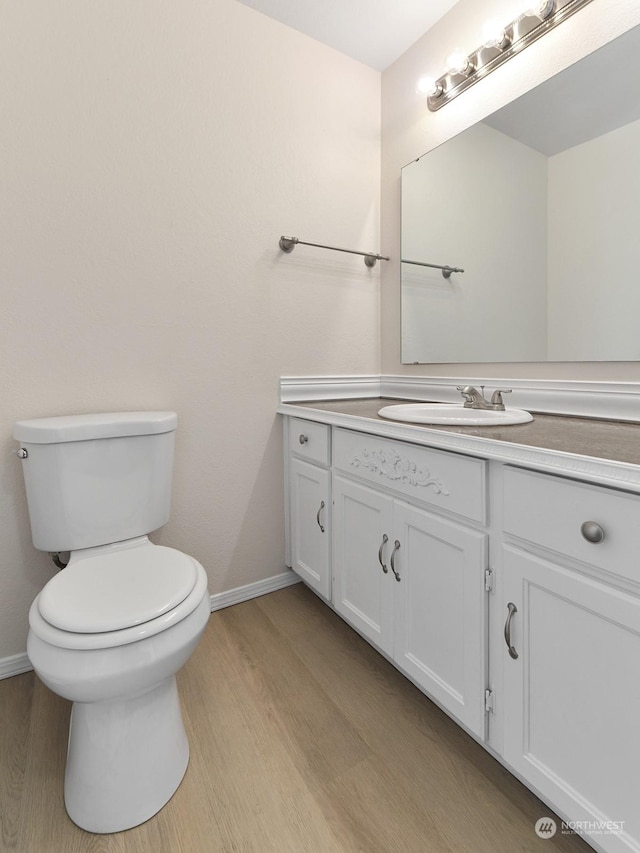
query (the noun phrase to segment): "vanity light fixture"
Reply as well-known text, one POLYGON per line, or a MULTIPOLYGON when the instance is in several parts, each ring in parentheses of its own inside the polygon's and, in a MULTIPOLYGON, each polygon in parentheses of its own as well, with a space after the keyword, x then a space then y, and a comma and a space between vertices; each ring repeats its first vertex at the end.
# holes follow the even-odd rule
POLYGON ((488 22, 484 29, 484 43, 469 54, 457 49, 450 54, 445 62, 446 72, 440 78, 422 77, 418 83, 416 92, 426 96, 429 110, 436 111, 519 52, 590 2, 592 0, 535 0, 534 5, 509 24, 504 25, 499 22, 488 22))

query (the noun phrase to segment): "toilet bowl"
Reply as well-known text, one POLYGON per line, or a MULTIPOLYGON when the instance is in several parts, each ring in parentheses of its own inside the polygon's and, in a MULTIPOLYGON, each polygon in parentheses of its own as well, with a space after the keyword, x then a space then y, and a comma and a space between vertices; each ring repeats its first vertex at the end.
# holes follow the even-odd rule
POLYGON ((39 677, 52 691, 73 702, 65 779, 65 805, 73 822, 94 833, 110 833, 135 826, 153 816, 176 791, 187 767, 189 751, 178 702, 175 675, 194 651, 211 613, 206 574, 198 562, 177 551, 152 544, 145 536, 130 542, 72 554, 67 568, 47 584, 31 605, 27 652, 39 677), (156 571, 156 584, 151 594, 144 589, 144 573, 156 571), (130 581, 137 562, 139 575, 137 587, 130 581), (164 611, 147 620, 152 611, 164 611), (126 598, 126 608, 118 605, 126 598))
POLYGON ((20 442, 33 542, 39 550, 71 553, 67 566, 47 583, 30 607, 27 652, 34 669, 46 686, 72 703, 64 786, 65 805, 70 818, 83 829, 96 833, 118 832, 140 824, 158 812, 175 793, 188 767, 189 747, 178 699, 176 674, 192 654, 211 615, 206 573, 200 563, 180 551, 151 543, 146 534, 161 527, 168 519, 176 414, 171 412, 128 412, 35 419, 15 422, 14 435, 20 442))

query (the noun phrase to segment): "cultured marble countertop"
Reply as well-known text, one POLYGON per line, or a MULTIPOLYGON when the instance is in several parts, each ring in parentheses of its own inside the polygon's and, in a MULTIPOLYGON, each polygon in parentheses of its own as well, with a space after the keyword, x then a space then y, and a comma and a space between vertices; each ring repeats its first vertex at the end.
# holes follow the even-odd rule
POLYGON ((640 467, 640 423, 634 423, 555 415, 533 413, 534 420, 525 424, 502 426, 475 426, 419 425, 391 421, 376 414, 382 406, 403 403, 415 403, 419 401, 378 398, 311 401, 289 403, 279 409, 283 413, 296 414, 305 418, 305 410, 313 410, 382 422, 395 425, 482 439, 518 446, 611 461, 640 467))

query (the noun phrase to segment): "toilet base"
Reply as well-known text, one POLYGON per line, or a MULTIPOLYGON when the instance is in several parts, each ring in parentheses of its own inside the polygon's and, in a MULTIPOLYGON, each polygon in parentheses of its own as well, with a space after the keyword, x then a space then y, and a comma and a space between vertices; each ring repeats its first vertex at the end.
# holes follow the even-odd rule
POLYGON ((113 833, 131 828, 149 819, 165 805, 180 785, 189 761, 189 746, 182 719, 175 676, 171 677, 152 689, 133 698, 95 703, 74 703, 72 709, 64 787, 65 805, 69 816, 79 827, 93 833, 113 833))

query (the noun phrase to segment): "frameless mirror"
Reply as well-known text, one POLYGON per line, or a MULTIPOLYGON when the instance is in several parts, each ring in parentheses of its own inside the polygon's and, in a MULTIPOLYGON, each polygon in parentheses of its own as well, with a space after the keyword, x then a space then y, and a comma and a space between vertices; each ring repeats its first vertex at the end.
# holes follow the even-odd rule
POLYGON ((640 27, 636 27, 480 122, 402 169, 402 363, 554 361, 634 361, 640 359, 640 286, 640 75, 636 67, 640 49, 640 27), (441 270, 431 265, 447 266, 461 271, 441 270))

